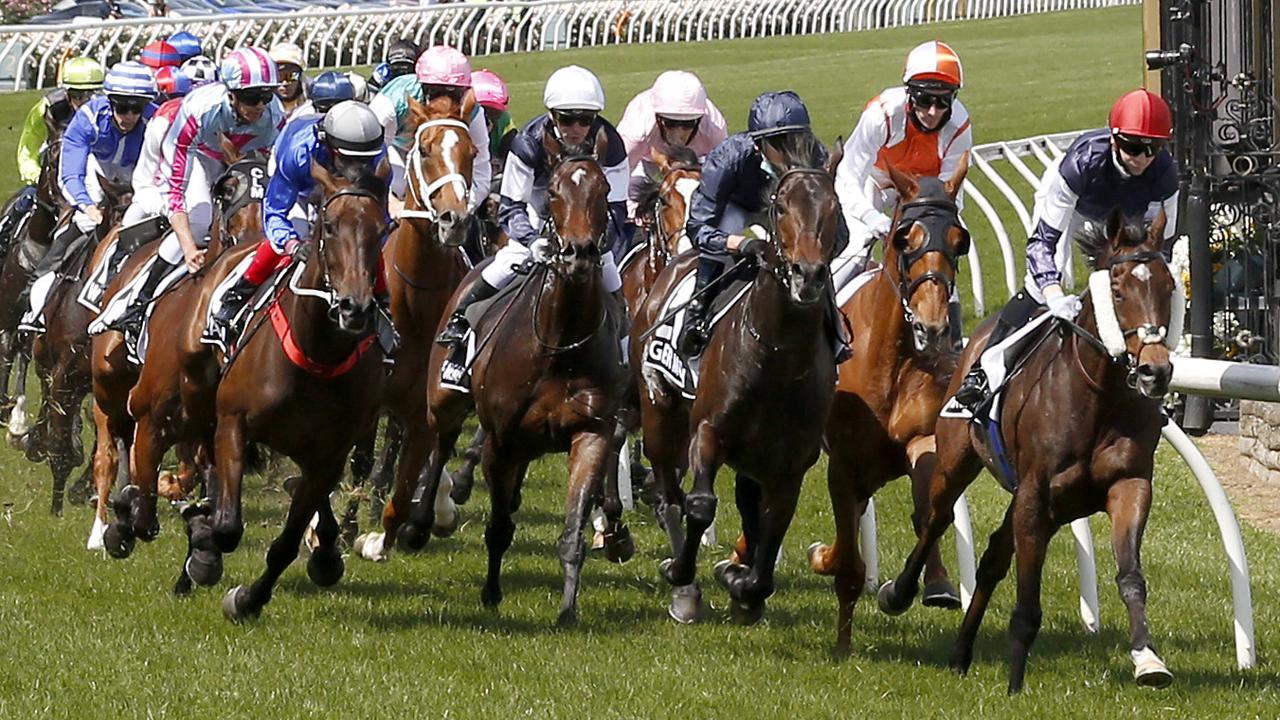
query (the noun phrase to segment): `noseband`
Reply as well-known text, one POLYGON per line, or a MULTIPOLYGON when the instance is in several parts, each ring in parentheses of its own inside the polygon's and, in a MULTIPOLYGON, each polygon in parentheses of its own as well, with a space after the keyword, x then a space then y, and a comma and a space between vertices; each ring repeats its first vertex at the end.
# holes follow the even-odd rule
POLYGON ((915 250, 899 250, 897 254, 898 284, 899 292, 904 308, 910 314, 909 299, 918 287, 926 282, 933 281, 942 285, 948 297, 953 294, 955 283, 954 274, 957 268, 958 256, 968 253, 969 235, 960 222, 958 205, 948 198, 914 199, 901 207, 900 217, 894 232, 894 242, 905 239, 911 228, 919 224, 924 229, 925 241, 915 250), (930 253, 941 253, 947 260, 953 272, 951 277, 937 271, 929 271, 909 281, 908 271, 918 261, 930 253), (954 252, 947 243, 948 232, 953 228, 959 228, 963 235, 962 246, 954 252))
POLYGON ((470 180, 460 173, 455 171, 446 173, 428 182, 423 165, 422 140, 426 130, 436 127, 451 127, 469 134, 470 130, 469 126, 460 120, 451 118, 424 121, 416 130, 413 145, 407 157, 407 172, 412 175, 407 180, 409 195, 422 210, 405 210, 399 215, 403 218, 422 218, 434 223, 439 219, 439 214, 432 201, 434 194, 447 185, 454 184, 459 195, 469 207, 472 199, 470 180))

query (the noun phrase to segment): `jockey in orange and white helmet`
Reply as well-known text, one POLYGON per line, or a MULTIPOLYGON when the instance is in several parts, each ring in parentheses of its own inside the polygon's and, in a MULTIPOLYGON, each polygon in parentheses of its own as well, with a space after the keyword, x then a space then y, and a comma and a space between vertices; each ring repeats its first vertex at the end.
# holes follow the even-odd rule
POLYGON ((944 42, 930 41, 916 47, 908 54, 902 86, 886 89, 868 103, 847 143, 836 176, 836 189, 850 232, 850 244, 833 263, 833 276, 837 288, 864 266, 874 240, 888 235, 897 196, 887 171, 888 164, 908 174, 950 180, 962 156, 973 146, 969 113, 956 96, 964 83, 963 68, 958 54, 944 42))

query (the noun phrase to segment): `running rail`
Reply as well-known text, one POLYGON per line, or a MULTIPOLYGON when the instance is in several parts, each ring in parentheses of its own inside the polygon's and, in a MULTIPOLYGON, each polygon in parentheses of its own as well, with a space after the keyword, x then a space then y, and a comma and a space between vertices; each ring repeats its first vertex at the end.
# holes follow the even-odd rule
POLYGON ((452 44, 470 56, 638 43, 677 42, 833 33, 940 22, 1138 4, 1138 0, 943 0, 929 3, 910 0, 602 0, 491 0, 420 7, 328 9, 102 21, 90 24, 0 26, 0 84, 12 90, 53 86, 63 54, 75 49, 107 65, 136 56, 144 44, 185 28, 202 36, 208 54, 217 57, 245 42, 265 46, 288 41, 301 45, 311 68, 348 67, 378 63, 390 42, 405 34, 422 44, 452 44))

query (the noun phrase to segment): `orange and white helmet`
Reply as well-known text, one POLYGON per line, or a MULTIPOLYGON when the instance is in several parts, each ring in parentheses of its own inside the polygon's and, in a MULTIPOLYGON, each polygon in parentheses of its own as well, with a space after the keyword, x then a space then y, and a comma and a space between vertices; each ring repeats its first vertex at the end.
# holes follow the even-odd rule
POLYGON ((928 41, 914 48, 908 55, 903 79, 903 83, 921 86, 948 87, 952 89, 963 88, 963 67, 958 55, 948 44, 938 41, 928 41))

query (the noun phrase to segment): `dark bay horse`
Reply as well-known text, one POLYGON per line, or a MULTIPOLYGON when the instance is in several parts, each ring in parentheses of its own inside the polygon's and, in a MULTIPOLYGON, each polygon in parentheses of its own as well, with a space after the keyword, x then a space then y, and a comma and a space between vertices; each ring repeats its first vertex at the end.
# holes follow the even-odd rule
MULTIPOLYGON (((842 305, 852 327, 854 357, 840 367, 836 394, 826 428, 828 479, 837 535, 833 545, 813 544, 808 552, 812 570, 834 576, 839 605, 837 644, 843 651, 849 648, 853 608, 865 584, 865 569, 858 543, 859 521, 872 495, 886 483, 905 474, 911 477, 917 510, 914 520, 918 528, 926 506, 934 462, 934 428, 957 357, 950 347, 948 301, 954 287, 957 261, 967 250, 969 239, 954 201, 967 170, 967 155, 950 181, 943 183, 934 178, 913 179, 889 168, 900 199, 881 268, 842 305)), ((959 608, 959 599, 934 548, 930 555, 926 596, 959 608)))
MULTIPOLYGON (((680 622, 693 622, 702 615, 701 596, 694 580, 699 540, 714 520, 717 502, 713 483, 719 467, 726 464, 738 472, 735 489, 746 542, 745 564, 726 562, 717 567, 717 575, 732 596, 735 619, 751 624, 762 616, 766 599, 774 590, 774 562, 794 513, 805 471, 819 458, 823 428, 834 393, 836 370, 833 341, 827 328, 831 260, 836 249, 838 205, 832 175, 839 153, 823 167, 821 147, 812 136, 802 135, 774 163, 782 172, 767 204, 773 241, 765 249, 753 286, 716 326, 701 360, 700 383, 692 403, 658 378, 642 378, 640 397, 645 450, 663 494, 659 511, 670 534, 673 556, 661 565, 662 576, 678 588, 669 612, 680 622), (694 487, 686 497, 679 484, 686 463, 692 464, 694 487)), ((642 368, 646 332, 658 321, 665 298, 694 263, 693 257, 672 264, 660 275, 631 331, 631 367, 642 368)))
MULTIPOLYGON (((1038 346, 1006 382, 996 435, 1007 452, 998 458, 986 432, 968 420, 943 417, 937 423, 937 460, 924 528, 900 575, 880 589, 880 607, 893 615, 905 611, 913 601, 925 555, 952 521, 952 504, 985 466, 1015 489, 1001 525, 992 535, 977 572, 977 585, 950 659, 951 668, 964 674, 971 665, 974 641, 993 591, 1017 556, 1016 602, 1008 630, 1011 644, 1010 693, 1022 690, 1030 647, 1041 625, 1041 578, 1049 539, 1064 525, 1097 512, 1107 512, 1112 522, 1112 541, 1118 567, 1117 586, 1129 614, 1131 655, 1139 684, 1165 687, 1173 678, 1156 652, 1146 622, 1146 586, 1140 563, 1141 542, 1151 503, 1154 456, 1164 419, 1160 404, 1173 372, 1165 336, 1180 334, 1169 326, 1174 282, 1161 251, 1164 219, 1162 214, 1146 234, 1113 215, 1104 229, 1090 228, 1077 239, 1094 270, 1083 308, 1073 325, 1053 318, 1038 346)), ((985 347, 994 318, 982 324, 965 350, 948 392, 953 393, 985 347)))
POLYGON ((215 446, 219 492, 212 525, 213 541, 224 551, 235 547, 243 530, 239 492, 248 442, 260 442, 291 458, 301 470, 301 478, 294 488, 285 526, 268 551, 265 572, 249 587, 237 586, 227 593, 221 606, 228 620, 241 621, 258 616, 270 599, 278 577, 296 557, 306 527, 316 513, 320 516, 315 532, 318 542, 307 563, 308 575, 319 586, 329 586, 340 580, 345 566, 337 546, 339 528, 330 506, 329 494, 337 487, 352 446, 372 428, 382 403, 384 379, 383 353, 376 336, 378 310, 373 294, 382 239, 386 236, 386 177, 390 167, 384 162, 378 172, 349 177, 330 174, 319 162, 311 169, 322 198, 313 236, 314 252, 285 290, 257 316, 268 316, 269 330, 247 336, 217 387, 215 446))
MULTIPOLYGON (((428 417, 434 444, 423 498, 434 497, 445 463, 472 405, 486 434, 481 464, 489 484, 491 512, 485 534, 489 568, 480 599, 493 609, 502 601, 501 562, 515 535, 514 509, 529 463, 547 453, 569 451, 565 526, 558 547, 565 580, 558 624, 568 626, 578 622, 577 597, 586 548, 582 534, 590 509, 604 492, 606 515, 615 537, 623 536, 616 485, 603 486, 624 376, 617 336, 619 318, 608 309, 613 301, 604 289, 601 266, 608 223, 608 183, 596 159, 605 154, 607 137, 600 132, 592 154, 567 150, 549 133, 542 139, 553 169, 548 185, 549 211, 542 230, 551 243, 552 258, 534 264, 503 310, 491 314, 475 326, 478 350, 472 368, 472 395, 441 387, 441 371, 447 351, 433 352, 428 377, 428 417)), ((431 506, 424 501, 415 507, 400 533, 423 538, 431 522, 431 506)), ((412 488, 398 484, 388 510, 406 507, 412 488)), ((619 561, 627 558, 617 547, 605 550, 619 561)), ((467 276, 473 282, 478 270, 467 276)))

